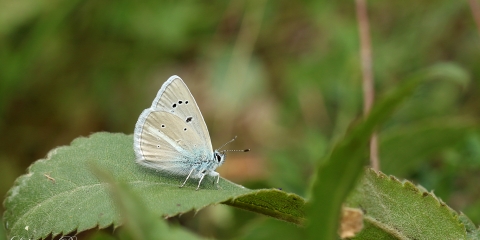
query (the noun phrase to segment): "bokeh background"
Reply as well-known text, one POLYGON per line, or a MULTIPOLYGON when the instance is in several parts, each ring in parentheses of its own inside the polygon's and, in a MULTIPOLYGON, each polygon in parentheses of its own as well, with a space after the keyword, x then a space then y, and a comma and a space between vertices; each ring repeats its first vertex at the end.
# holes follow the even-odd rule
MULTIPOLYGON (((223 177, 251 188, 269 187, 278 188, 306 197, 314 166, 362 115, 362 93, 358 29, 354 1, 267 1, 263 0, 201 1, 160 1, 36 0, 0 0, 0 193, 4 196, 17 177, 25 173, 31 163, 46 156, 49 150, 61 145, 68 145, 73 139, 100 131, 132 133, 139 114, 150 105, 161 85, 172 75, 178 75, 184 79, 197 101, 208 126, 214 147, 218 147, 236 135, 237 139, 228 149, 252 148, 250 153, 230 153, 224 166, 217 169, 223 177)), ((386 173, 415 182, 434 192, 456 210, 464 212, 478 225, 480 221, 480 133, 478 126, 480 115, 480 36, 468 1, 434 0, 368 1, 372 43, 375 87, 378 99, 413 73, 447 61, 461 69, 467 78, 430 82, 421 87, 387 124, 379 128, 381 169, 386 173)), ((207 208, 196 215, 187 213, 171 222, 187 226, 201 235, 222 238, 245 236, 262 238, 262 231, 277 231, 282 234, 293 226, 228 207, 217 206, 207 208)), ((102 233, 109 234, 113 229, 105 229, 102 233)))

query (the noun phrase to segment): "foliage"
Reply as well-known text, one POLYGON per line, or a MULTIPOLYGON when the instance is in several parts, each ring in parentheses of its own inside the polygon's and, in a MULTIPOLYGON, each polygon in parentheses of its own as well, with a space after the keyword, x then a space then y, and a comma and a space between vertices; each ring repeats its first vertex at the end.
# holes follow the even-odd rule
POLYGON ((411 77, 432 80, 415 87, 413 94, 404 94, 405 103, 385 106, 376 117, 362 118, 362 97, 357 20, 353 2, 329 1, 181 1, 58 1, 0 0, 0 177, 0 192, 4 194, 4 225, 9 222, 6 233, 11 236, 14 221, 19 231, 45 225, 50 227, 30 236, 65 234, 78 229, 81 239, 139 239, 138 228, 147 233, 145 224, 156 218, 152 228, 184 232, 185 228, 202 237, 229 239, 307 238, 308 222, 327 221, 329 234, 336 234, 341 203, 364 211, 364 230, 356 237, 360 239, 374 236, 422 239, 425 235, 415 235, 434 219, 437 225, 461 238, 478 239, 480 218, 480 139, 479 122, 480 36, 467 3, 463 1, 368 1, 377 107, 405 86, 411 77), (211 189, 207 181, 197 193, 189 187, 177 189, 182 179, 167 176, 141 168, 132 161, 131 136, 91 132, 121 132, 130 134, 141 110, 148 107, 163 81, 173 74, 181 76, 192 91, 208 125, 214 146, 219 146, 237 134, 239 139, 229 146, 233 149, 252 148, 249 154, 230 153, 225 164, 220 169, 222 190, 211 189), (378 131, 381 173, 362 170, 367 160, 364 144, 371 129, 378 131), (406 221, 400 213, 407 210, 422 212, 406 221), (74 192, 74 188, 98 183, 98 189, 74 192), (142 224, 136 226, 122 220, 125 214, 142 224), (329 210, 316 215, 310 211, 323 208, 329 210), (331 205, 317 206, 319 197, 331 205), (158 202, 167 193, 167 203, 158 202), (159 218, 168 216, 168 226, 159 218), (365 126, 368 118, 373 125, 365 126))
POLYGON ((298 223, 302 223, 304 200, 300 197, 275 190, 262 190, 252 191, 241 186, 222 179, 219 190, 212 183, 214 179, 205 180, 200 191, 194 191, 196 184, 190 180, 183 188, 179 188, 182 178, 162 174, 146 169, 135 163, 134 158, 132 137, 121 134, 97 133, 88 138, 78 138, 69 146, 56 148, 50 152, 47 159, 39 160, 29 168, 29 173, 17 179, 15 185, 9 192, 4 204, 7 209, 4 216, 5 225, 10 237, 14 236, 33 239, 44 238, 50 234, 54 236, 65 235, 74 231, 81 232, 95 227, 102 228, 112 225, 116 228, 123 221, 113 201, 119 201, 115 196, 127 194, 116 188, 113 200, 109 195, 109 187, 113 181, 126 182, 135 194, 141 196, 141 200, 126 200, 120 203, 123 208, 129 208, 126 204, 132 205, 136 201, 143 202, 148 212, 157 216, 172 216, 194 210, 196 211, 208 205, 227 201, 230 205, 298 223), (92 173, 92 166, 113 176, 115 180, 103 181, 92 173), (269 205, 263 204, 268 200, 269 205))

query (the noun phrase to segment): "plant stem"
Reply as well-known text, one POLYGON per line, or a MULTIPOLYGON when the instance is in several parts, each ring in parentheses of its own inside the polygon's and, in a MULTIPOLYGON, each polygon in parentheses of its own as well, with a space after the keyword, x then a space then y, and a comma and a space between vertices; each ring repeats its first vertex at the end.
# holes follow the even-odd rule
MULTIPOLYGON (((363 111, 365 116, 369 114, 373 104, 375 94, 374 89, 374 85, 372 69, 372 60, 371 41, 369 33, 369 24, 366 4, 366 0, 356 0, 356 8, 360 39, 360 49, 363 83, 364 103, 364 107, 363 111)), ((379 170, 378 143, 377 138, 377 134, 374 132, 372 135, 370 142, 370 159, 371 165, 375 170, 379 170)))

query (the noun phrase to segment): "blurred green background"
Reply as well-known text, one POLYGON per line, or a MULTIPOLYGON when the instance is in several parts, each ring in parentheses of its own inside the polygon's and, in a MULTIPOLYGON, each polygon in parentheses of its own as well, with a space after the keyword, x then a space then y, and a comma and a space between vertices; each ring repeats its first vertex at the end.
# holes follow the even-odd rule
MULTIPOLYGON (((252 148, 251 153, 230 153, 224 166, 217 169, 223 177, 251 188, 274 187, 306 197, 313 167, 362 115, 362 95, 358 31, 354 1, 268 1, 262 0, 240 1, 118 1, 0 0, 0 193, 4 196, 15 180, 33 161, 45 157, 49 150, 61 145, 68 145, 74 138, 100 131, 131 133, 141 111, 149 107, 161 85, 173 74, 182 77, 194 95, 207 123, 214 147, 218 147, 236 135, 238 139, 230 145, 230 149, 252 148)), ((480 134, 478 126, 480 115, 480 38, 467 1, 368 1, 372 40, 375 86, 378 98, 413 73, 439 63, 449 62, 463 69, 468 78, 451 81, 434 81, 422 86, 390 121, 379 129, 381 168, 386 173, 411 180, 433 191, 457 211, 463 211, 478 225, 480 221, 480 134)), ((262 233, 276 229, 279 235, 287 236, 296 230, 293 226, 223 206, 208 207, 195 216, 188 214, 171 221, 187 226, 201 235, 222 238, 245 236, 261 239, 262 233)))

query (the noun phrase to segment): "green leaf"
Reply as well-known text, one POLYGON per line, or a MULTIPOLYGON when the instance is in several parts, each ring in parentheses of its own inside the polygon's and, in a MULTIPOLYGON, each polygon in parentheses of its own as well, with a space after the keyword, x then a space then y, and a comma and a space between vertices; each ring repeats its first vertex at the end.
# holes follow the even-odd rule
POLYGON ((407 181, 402 182, 395 178, 386 176, 382 173, 378 173, 371 169, 368 169, 359 187, 350 196, 347 202, 350 207, 356 207, 360 208, 364 211, 366 226, 356 237, 356 239, 376 239, 377 236, 389 236, 381 239, 467 239, 465 226, 459 218, 458 214, 435 196, 432 192, 427 192, 407 181))
POLYGON ((265 189, 263 190, 258 190, 253 194, 247 194, 224 202, 225 204, 233 206, 254 212, 258 212, 282 220, 300 225, 305 224, 305 211, 304 213, 305 200, 297 195, 286 193, 282 191, 274 189, 265 189))
POLYGON ((325 164, 319 164, 311 189, 311 203, 308 209, 309 217, 308 235, 310 239, 336 239, 338 235, 337 232, 340 215, 340 209, 343 202, 355 185, 363 171, 363 167, 367 164, 368 159, 367 154, 369 140, 376 127, 387 120, 398 106, 424 81, 439 78, 465 78, 465 72, 460 68, 452 64, 437 64, 430 68, 413 75, 395 89, 388 95, 376 103, 368 117, 362 122, 352 129, 333 149, 326 161, 320 161, 325 164))
POLYGON ((327 161, 321 161, 326 163, 319 166, 312 188, 312 198, 310 207, 308 211, 310 214, 310 220, 308 232, 310 239, 336 239, 341 205, 348 194, 355 184, 368 160, 367 153, 367 148, 370 137, 377 125, 385 121, 399 104, 408 96, 412 93, 415 88, 420 82, 418 78, 414 78, 402 85, 393 93, 376 104, 367 119, 358 125, 339 142, 333 149, 327 161))
POLYGON ((111 196, 119 210, 125 225, 126 231, 131 239, 194 239, 202 239, 198 237, 187 231, 177 227, 169 227, 167 223, 149 211, 142 199, 124 182, 118 182, 109 174, 101 170, 95 169, 94 173, 102 180, 110 185, 110 190, 111 196))
POLYGON ((461 212, 459 215, 459 219, 465 226, 467 234, 468 239, 475 240, 479 240, 480 238, 480 228, 477 228, 473 222, 467 216, 461 212))
POLYGON ((96 133, 87 138, 79 138, 73 141, 71 146, 60 147, 51 151, 45 159, 39 160, 30 166, 27 174, 19 177, 8 193, 4 203, 5 208, 4 221, 8 235, 34 239, 43 238, 51 234, 55 236, 75 231, 79 232, 96 227, 103 228, 112 225, 116 227, 122 224, 119 212, 110 198, 108 192, 109 184, 98 179, 90 170, 92 165, 108 172, 119 181, 126 182, 143 201, 150 212, 157 216, 172 216, 192 210, 199 210, 206 206, 227 201, 230 205, 293 222, 302 222, 301 214, 294 213, 303 211, 304 200, 300 197, 275 190, 250 190, 224 179, 220 179, 220 190, 213 185, 213 179, 209 177, 204 180, 199 191, 195 191, 197 181, 191 180, 182 188, 178 188, 185 177, 170 176, 142 167, 134 162, 133 138, 124 134, 96 133), (264 207, 266 194, 278 199, 268 201, 273 204, 264 207), (293 196, 300 204, 292 206, 284 205, 290 202, 293 196), (299 210, 292 210, 297 206, 299 210))
POLYGON ((455 145, 477 126, 474 122, 463 119, 434 119, 436 120, 425 121, 384 131, 380 136, 380 158, 382 161, 382 171, 397 176, 403 176, 420 165, 425 158, 447 147, 455 145))
POLYGON ((393 232, 388 231, 388 228, 387 228, 380 223, 379 223, 372 218, 368 216, 364 216, 364 226, 362 230, 358 233, 357 233, 353 239, 376 239, 389 240, 393 240, 406 239, 399 236, 398 236, 393 232))
POLYGON ((305 229, 296 226, 291 224, 285 224, 279 221, 267 218, 260 218, 249 222, 242 232, 244 233, 243 236, 238 237, 234 239, 255 240, 260 240, 271 239, 280 240, 287 239, 285 240, 300 239, 304 239, 305 235, 305 229))

